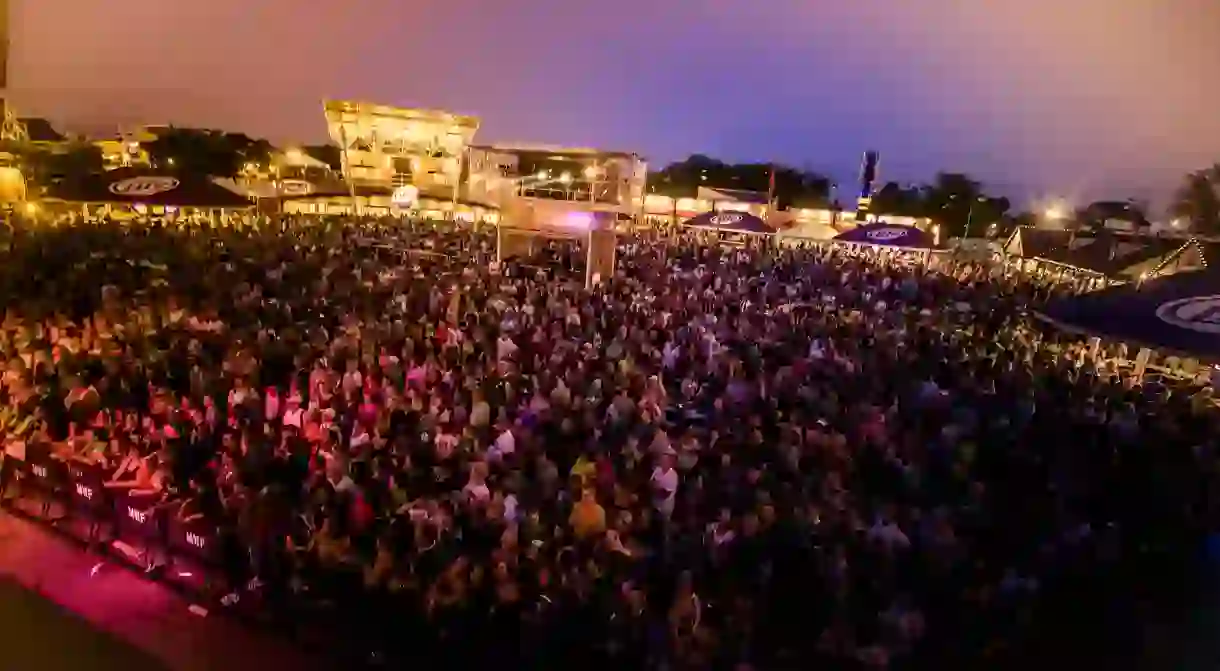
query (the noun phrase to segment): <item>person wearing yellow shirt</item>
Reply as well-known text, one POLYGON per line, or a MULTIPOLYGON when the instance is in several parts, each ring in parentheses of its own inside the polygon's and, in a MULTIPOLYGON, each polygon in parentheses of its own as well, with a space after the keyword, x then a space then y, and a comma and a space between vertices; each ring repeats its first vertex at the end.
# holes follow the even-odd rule
POLYGON ((577 539, 586 539, 599 536, 606 531, 606 514, 604 509, 596 500, 594 492, 591 488, 584 488, 582 492, 581 500, 575 505, 569 518, 569 522, 577 539))

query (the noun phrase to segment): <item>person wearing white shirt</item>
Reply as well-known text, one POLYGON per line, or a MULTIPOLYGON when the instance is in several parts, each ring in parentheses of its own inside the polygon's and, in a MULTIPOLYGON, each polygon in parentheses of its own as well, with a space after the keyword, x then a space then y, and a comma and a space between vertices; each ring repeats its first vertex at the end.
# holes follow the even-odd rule
POLYGON ((655 495, 655 504, 658 511, 668 519, 673 513, 679 481, 679 477, 674 465, 674 457, 670 454, 665 454, 661 459, 661 463, 653 470, 651 481, 655 495))
POLYGON ((507 456, 512 455, 515 451, 515 437, 510 429, 505 429, 495 440, 489 452, 489 456, 494 459, 499 460, 507 456))

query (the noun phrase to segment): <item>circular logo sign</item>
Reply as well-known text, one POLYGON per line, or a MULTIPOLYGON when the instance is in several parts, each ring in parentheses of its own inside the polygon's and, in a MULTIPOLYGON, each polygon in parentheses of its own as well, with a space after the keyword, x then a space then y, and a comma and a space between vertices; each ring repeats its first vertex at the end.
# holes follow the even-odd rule
POLYGON ((283 196, 304 196, 313 193, 313 186, 309 181, 289 179, 291 180, 282 180, 280 184, 280 194, 283 196))
POLYGON ((111 193, 122 196, 136 197, 149 196, 173 190, 179 186, 180 182, 176 178, 152 176, 124 179, 109 185, 108 189, 111 193))
POLYGON ((418 201, 419 193, 418 188, 412 185, 403 185, 395 189, 391 197, 391 201, 395 206, 404 207, 409 207, 413 205, 418 201))
POLYGON ((1173 326, 1202 333, 1220 334, 1220 295, 1208 295, 1187 298, 1170 301, 1159 306, 1154 314, 1162 321, 1173 326))
POLYGON ((717 214, 710 218, 710 223, 715 226, 732 226, 741 223, 744 219, 743 215, 739 214, 730 213, 728 214, 717 214))
POLYGON ((891 228, 883 228, 871 231, 866 234, 868 239, 882 242, 886 242, 896 240, 906 236, 908 232, 903 229, 890 227, 891 228))

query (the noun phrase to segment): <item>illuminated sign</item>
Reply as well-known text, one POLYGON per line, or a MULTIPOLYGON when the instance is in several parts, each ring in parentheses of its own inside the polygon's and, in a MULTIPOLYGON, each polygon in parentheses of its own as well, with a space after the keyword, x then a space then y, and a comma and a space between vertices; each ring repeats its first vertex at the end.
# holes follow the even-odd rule
POLYGON ((93 496, 93 489, 83 484, 75 484, 75 490, 77 495, 87 500, 92 500, 93 496))
POLYGON ((869 231, 866 235, 868 239, 880 242, 887 242, 899 239, 907 235, 907 231, 903 229, 891 227, 869 231))
POLYGON ((134 197, 149 196, 170 191, 178 187, 180 183, 176 178, 151 176, 125 179, 109 185, 108 190, 115 195, 134 197))
POLYGON ((139 510, 128 506, 127 511, 129 518, 140 524, 144 524, 147 516, 147 511, 139 510))
POLYGON ((186 542, 191 545, 202 550, 206 547, 206 539, 201 535, 190 532, 186 532, 186 542))
POLYGON ((408 207, 412 206, 418 201, 419 193, 418 188, 412 185, 403 185, 395 189, 391 197, 391 201, 395 206, 404 207, 408 207))
POLYGON ((1162 321, 1173 326, 1201 333, 1215 334, 1220 333, 1220 295, 1207 295, 1175 300, 1160 305, 1156 311, 1156 317, 1162 321))
POLYGON ((34 465, 30 468, 35 476, 41 479, 45 479, 48 477, 48 473, 46 467, 41 465, 34 465))
POLYGON ((314 186, 309 181, 290 179, 280 181, 279 191, 280 195, 292 197, 295 196, 305 196, 314 192, 314 186))
POLYGON ((742 214, 732 213, 727 213, 725 214, 717 214, 710 218, 710 223, 715 226, 727 227, 739 224, 743 221, 744 217, 742 214))

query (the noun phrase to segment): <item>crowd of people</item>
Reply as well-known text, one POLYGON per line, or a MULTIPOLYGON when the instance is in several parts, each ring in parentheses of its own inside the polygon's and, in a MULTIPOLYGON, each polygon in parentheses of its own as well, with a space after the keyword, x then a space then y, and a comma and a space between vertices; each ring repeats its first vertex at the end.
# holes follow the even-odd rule
POLYGON ((11 229, 0 274, 3 426, 8 440, 105 467, 108 488, 154 497, 182 517, 203 517, 223 529, 227 603, 258 596, 272 606, 308 599, 343 614, 344 635, 378 658, 543 669, 1015 668, 1046 656, 1130 654, 1155 576, 1173 574, 1214 520, 1206 493, 1216 480, 1217 415, 1191 388, 1143 387, 1122 371, 1096 366, 1086 341, 1038 326, 1024 311, 1055 289, 996 266, 880 256, 841 249, 710 244, 677 235, 622 235, 615 275, 586 290, 572 243, 543 244, 546 257, 494 263, 494 236, 462 226, 391 219, 309 217, 212 227, 150 222, 11 229))

